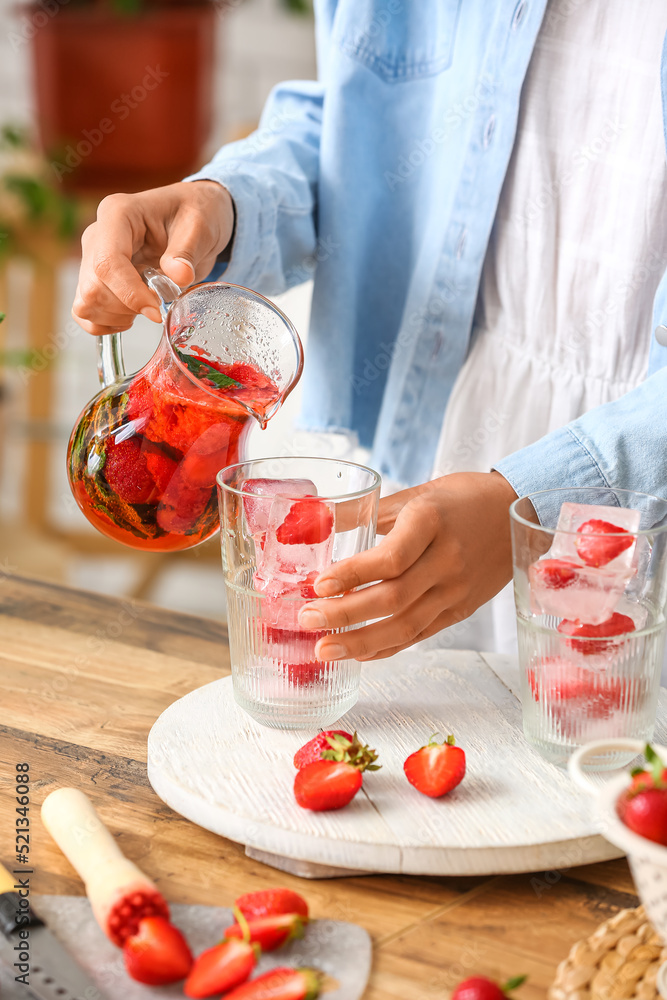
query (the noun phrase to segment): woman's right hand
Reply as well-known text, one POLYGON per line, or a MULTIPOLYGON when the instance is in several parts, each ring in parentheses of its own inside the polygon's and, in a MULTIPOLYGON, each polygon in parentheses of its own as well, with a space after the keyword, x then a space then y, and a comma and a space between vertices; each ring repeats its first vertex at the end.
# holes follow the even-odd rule
POLYGON ((212 180, 178 183, 134 194, 114 194, 103 199, 98 207, 97 220, 86 229, 82 238, 82 261, 72 315, 82 328, 93 335, 102 335, 128 329, 139 312, 156 322, 162 322, 155 295, 142 280, 141 271, 147 267, 159 268, 179 286, 185 287, 206 277, 213 267, 217 257, 227 246, 232 236, 234 224, 234 206, 230 193, 222 186, 212 180))

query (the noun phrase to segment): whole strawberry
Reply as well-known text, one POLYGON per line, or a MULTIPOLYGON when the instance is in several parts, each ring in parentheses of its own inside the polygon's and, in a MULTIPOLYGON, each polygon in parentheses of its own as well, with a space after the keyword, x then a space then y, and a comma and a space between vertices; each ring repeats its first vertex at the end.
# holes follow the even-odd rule
POLYGON ((374 763, 377 758, 376 752, 360 742, 355 733, 349 746, 343 746, 350 741, 341 741, 338 748, 323 750, 320 759, 298 770, 294 785, 294 792, 297 803, 303 808, 315 811, 325 811, 343 808, 351 801, 362 786, 364 771, 378 770, 379 766, 374 763))
POLYGON ((650 745, 646 745, 644 754, 650 766, 648 770, 638 769, 632 772, 633 780, 629 787, 617 799, 617 813, 624 824, 635 833, 661 845, 667 846, 667 768, 650 745))
POLYGON ((451 995, 451 1000, 505 1000, 508 992, 519 987, 525 981, 526 976, 514 977, 501 986, 494 981, 486 977, 479 976, 469 978, 461 982, 454 990, 451 995))
POLYGON ((455 736, 451 735, 442 743, 437 743, 433 736, 427 744, 409 756, 404 763, 404 771, 409 782, 419 791, 428 796, 436 798, 447 794, 462 781, 466 770, 466 758, 462 748, 455 746, 455 736))
POLYGON ((582 561, 588 566, 597 567, 605 566, 633 544, 635 538, 624 529, 607 521, 596 519, 592 519, 580 525, 577 531, 579 537, 574 541, 577 552, 582 561))
POLYGON ((328 730, 320 733, 299 749, 294 756, 294 765, 298 770, 321 759, 324 751, 332 749, 337 750, 349 749, 353 741, 353 736, 345 731, 336 731, 328 730))

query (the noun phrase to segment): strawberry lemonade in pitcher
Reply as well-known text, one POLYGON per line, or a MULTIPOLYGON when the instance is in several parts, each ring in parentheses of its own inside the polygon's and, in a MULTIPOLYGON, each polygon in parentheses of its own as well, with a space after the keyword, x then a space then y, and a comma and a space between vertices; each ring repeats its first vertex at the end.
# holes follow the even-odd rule
POLYGON ((221 469, 244 458, 245 446, 254 418, 264 427, 297 382, 302 370, 302 347, 294 327, 284 314, 265 297, 242 287, 219 282, 197 285, 184 293, 165 276, 150 269, 143 273, 146 281, 159 296, 165 325, 159 347, 147 365, 133 376, 124 375, 119 334, 98 338, 99 374, 104 387, 84 409, 72 433, 68 451, 69 482, 76 501, 88 520, 102 533, 136 549, 170 551, 191 547, 212 536, 219 524, 215 476, 221 469))

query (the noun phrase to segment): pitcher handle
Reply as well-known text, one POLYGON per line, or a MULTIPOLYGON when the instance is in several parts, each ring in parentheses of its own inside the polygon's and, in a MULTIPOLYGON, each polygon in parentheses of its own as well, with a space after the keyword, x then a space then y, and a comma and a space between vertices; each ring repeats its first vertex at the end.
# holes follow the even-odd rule
MULTIPOLYGON (((121 332, 97 337, 97 363, 99 380, 102 386, 106 387, 123 379, 126 375, 123 358, 121 332)), ((142 278, 158 297, 161 315, 165 320, 171 303, 181 295, 181 288, 160 271, 152 268, 146 268, 142 273, 142 278)))

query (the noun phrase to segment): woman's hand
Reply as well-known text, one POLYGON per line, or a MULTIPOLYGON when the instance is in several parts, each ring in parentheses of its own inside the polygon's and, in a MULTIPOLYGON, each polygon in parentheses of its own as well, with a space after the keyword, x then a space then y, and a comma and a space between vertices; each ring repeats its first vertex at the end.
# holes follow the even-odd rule
POLYGON ((368 660, 386 657, 466 618, 503 588, 512 575, 509 505, 517 498, 512 486, 498 472, 452 474, 381 500, 378 531, 386 536, 377 547, 334 564, 318 577, 314 587, 319 596, 335 599, 310 603, 299 614, 300 625, 310 629, 339 628, 378 618, 384 619, 359 629, 322 638, 315 650, 319 660, 355 659, 368 660), (373 586, 351 593, 346 593, 370 582, 373 586))
POLYGON ((92 335, 102 335, 130 328, 137 313, 141 313, 156 322, 161 322, 156 296, 141 279, 141 271, 148 266, 159 268, 177 284, 184 287, 204 278, 211 270, 219 253, 226 248, 232 235, 234 223, 234 208, 231 196, 223 186, 212 180, 178 183, 134 194, 114 194, 103 199, 98 207, 97 221, 86 229, 82 238, 82 260, 77 291, 72 311, 73 318, 92 335))

